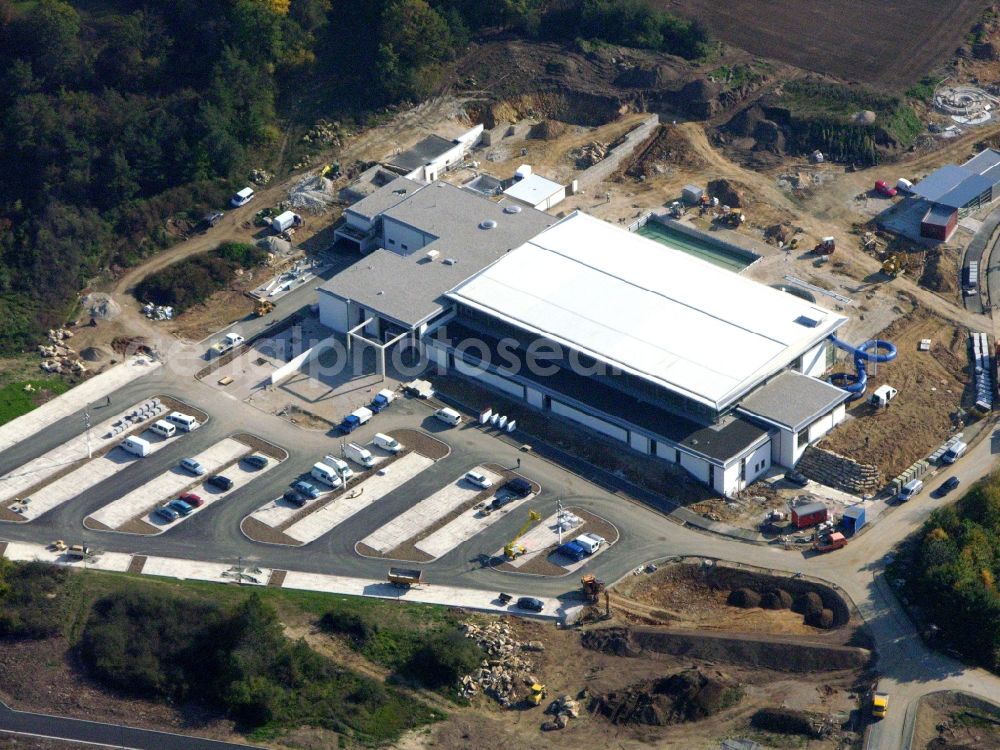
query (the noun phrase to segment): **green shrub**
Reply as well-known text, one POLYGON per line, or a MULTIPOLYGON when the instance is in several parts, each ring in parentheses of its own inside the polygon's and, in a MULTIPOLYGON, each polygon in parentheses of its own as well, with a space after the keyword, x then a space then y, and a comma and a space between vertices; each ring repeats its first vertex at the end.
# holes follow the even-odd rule
POLYGON ((64 569, 38 562, 19 564, 0 558, 0 637, 39 639, 49 637, 60 633, 67 614, 69 595, 69 572, 64 569))
POLYGON ((419 682, 427 687, 434 689, 455 685, 462 675, 469 673, 477 667, 483 657, 483 651, 478 645, 458 632, 436 634, 414 653, 401 671, 404 675, 419 682))
POLYGON ((324 631, 348 636, 359 649, 369 643, 379 630, 378 622, 368 613, 334 610, 324 614, 320 620, 319 625, 324 631))
POLYGON ((146 277, 136 286, 135 295, 140 301, 173 306, 178 313, 205 301, 213 294, 226 286, 233 278, 237 269, 253 267, 264 262, 267 257, 266 251, 253 245, 238 243, 224 243, 209 253, 184 259, 146 277))

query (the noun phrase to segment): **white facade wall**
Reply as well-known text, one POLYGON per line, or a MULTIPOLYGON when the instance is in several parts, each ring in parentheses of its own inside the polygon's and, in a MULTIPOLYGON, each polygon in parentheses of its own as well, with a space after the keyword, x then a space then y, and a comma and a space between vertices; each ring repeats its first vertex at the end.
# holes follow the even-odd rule
POLYGON ((802 363, 801 372, 806 375, 814 377, 818 377, 824 373, 826 369, 828 342, 824 340, 815 347, 804 354, 802 358, 802 363))
POLYGON ((366 233, 371 230, 373 223, 357 214, 353 213, 348 210, 344 212, 345 223, 350 226, 364 233, 366 233))
POLYGON ((513 381, 463 361, 459 356, 455 358, 455 369, 461 374, 481 381, 499 390, 521 399, 525 399, 525 390, 523 386, 513 381))
POLYGON ((540 409, 544 409, 544 393, 530 387, 526 387, 526 399, 529 404, 534 407, 540 409))
POLYGON ((737 462, 723 470, 716 466, 715 473, 715 481, 713 489, 723 495, 727 496, 731 496, 742 490, 745 486, 740 478, 741 473, 740 468, 740 462, 737 462))
POLYGON ((584 425, 596 431, 623 442, 628 442, 628 432, 624 429, 572 407, 552 399, 551 404, 551 409, 553 413, 584 425))
POLYGON ((549 196, 536 207, 541 210, 548 210, 566 199, 566 190, 564 186, 560 190, 549 196))
POLYGON ((632 431, 630 434, 630 438, 629 443, 631 448, 645 455, 649 455, 650 451, 650 439, 642 434, 632 431))
MULTIPOLYGON (((709 462, 705 460, 682 451, 680 465, 686 470, 700 481, 707 484, 709 481, 709 462)), ((722 475, 720 469, 716 473, 722 475)))
POLYGON ((349 318, 349 302, 334 296, 321 292, 318 299, 319 307, 319 319, 323 325, 335 331, 344 333, 351 328, 348 324, 349 318))
POLYGON ((746 458, 746 484, 749 485, 770 468, 772 461, 772 452, 771 441, 767 441, 746 458), (755 465, 759 468, 754 469, 755 465))
POLYGON ((435 239, 419 231, 383 216, 383 247, 399 254, 406 255, 418 251, 435 239))

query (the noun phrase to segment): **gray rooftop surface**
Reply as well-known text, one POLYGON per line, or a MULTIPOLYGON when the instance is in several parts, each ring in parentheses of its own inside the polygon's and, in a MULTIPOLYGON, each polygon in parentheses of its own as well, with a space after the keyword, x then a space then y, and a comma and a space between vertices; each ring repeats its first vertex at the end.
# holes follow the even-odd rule
POLYGON ((1000 166, 1000 152, 995 149, 985 149, 965 162, 963 166, 967 169, 977 174, 983 174, 1000 166))
POLYGON ((429 135, 410 148, 386 159, 385 164, 403 172, 408 173, 432 161, 456 146, 456 143, 437 135, 429 135))
POLYGON ((397 177, 390 182, 377 189, 366 197, 349 207, 347 211, 357 214, 369 220, 395 206, 410 197, 425 186, 421 183, 404 177, 397 177))
POLYGON ((945 195, 975 173, 965 167, 952 164, 948 164, 939 168, 914 185, 913 192, 918 195, 931 201, 936 202, 945 195))
POLYGON ((363 172, 350 184, 341 189, 340 194, 341 199, 352 203, 360 201, 398 177, 398 174, 376 164, 363 172))
POLYGON ((441 310, 444 294, 557 221, 556 217, 518 204, 519 213, 505 213, 504 208, 515 204, 507 201, 496 202, 448 183, 435 182, 418 191, 383 214, 384 219, 396 220, 439 238, 407 256, 380 247, 326 282, 319 289, 343 299, 348 299, 407 326, 415 326, 441 310), (494 228, 482 229, 480 223, 487 220, 497 222, 494 228), (432 259, 426 254, 436 249, 439 255, 432 259), (446 258, 456 260, 454 264, 445 263, 446 258))
POLYGON ((741 410, 796 431, 800 430, 847 399, 849 394, 844 390, 818 379, 792 371, 785 371, 751 394, 740 403, 741 410))

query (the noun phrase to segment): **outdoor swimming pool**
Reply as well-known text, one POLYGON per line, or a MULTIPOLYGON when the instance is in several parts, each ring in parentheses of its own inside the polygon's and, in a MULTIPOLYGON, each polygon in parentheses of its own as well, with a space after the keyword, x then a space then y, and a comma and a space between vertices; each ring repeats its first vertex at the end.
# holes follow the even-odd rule
POLYGON ((738 248, 698 233, 693 235, 674 227, 651 218, 637 230, 638 234, 672 248, 677 249, 731 271, 738 273, 756 261, 760 256, 750 251, 738 248))

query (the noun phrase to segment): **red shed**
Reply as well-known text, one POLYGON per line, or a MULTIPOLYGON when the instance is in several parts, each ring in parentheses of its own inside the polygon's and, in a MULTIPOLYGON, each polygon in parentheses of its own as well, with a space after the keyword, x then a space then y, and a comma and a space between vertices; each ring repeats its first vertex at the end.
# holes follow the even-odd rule
POLYGON ((816 525, 825 521, 828 519, 828 508, 821 502, 813 502, 793 507, 791 514, 792 522, 796 528, 804 528, 816 525))
POLYGON ((942 204, 936 204, 927 211, 921 222, 921 236, 945 241, 948 240, 957 227, 958 210, 942 204))

